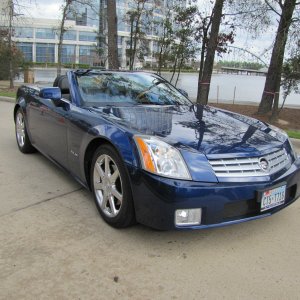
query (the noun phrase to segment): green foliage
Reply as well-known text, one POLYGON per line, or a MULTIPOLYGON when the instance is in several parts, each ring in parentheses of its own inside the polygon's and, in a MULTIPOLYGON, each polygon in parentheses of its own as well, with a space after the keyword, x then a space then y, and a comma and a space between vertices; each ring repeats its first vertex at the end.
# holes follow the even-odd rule
POLYGON ((300 139, 300 131, 296 131, 288 130, 287 133, 290 138, 300 139))
POLYGON ((170 55, 172 47, 172 46, 175 42, 175 33, 173 27, 171 16, 173 7, 168 5, 165 18, 154 21, 154 24, 157 29, 156 32, 160 37, 157 43, 158 47, 156 53, 154 50, 154 57, 156 57, 158 63, 158 67, 157 72, 159 75, 161 73, 161 69, 167 66, 170 61, 170 55))
MULTIPOLYGON (((130 37, 128 43, 128 47, 126 50, 127 57, 129 57, 129 67, 132 71, 135 63, 135 58, 138 58, 141 62, 149 53, 149 44, 146 38, 146 35, 148 28, 151 28, 153 13, 153 7, 147 7, 147 0, 134 0, 131 4, 131 9, 127 11, 124 21, 127 23, 130 29, 130 37)), ((159 2, 158 0, 154 2, 159 2)))
POLYGON ((16 96, 16 91, 1 91, 0 89, 0 96, 7 97, 15 98, 16 96))
POLYGON ((182 69, 189 61, 195 58, 198 48, 194 38, 195 34, 195 27, 193 26, 196 15, 198 11, 197 6, 190 6, 186 8, 178 6, 174 8, 175 12, 175 22, 174 27, 177 29, 174 31, 175 41, 171 46, 170 59, 172 61, 174 61, 173 70, 173 74, 171 80, 172 81, 177 70, 178 74, 175 82, 175 86, 176 86, 182 69))
POLYGON ((284 98, 285 98, 293 91, 296 93, 300 93, 299 87, 300 81, 300 53, 289 59, 284 63, 283 68, 281 85, 283 89, 284 93, 284 98))
POLYGON ((13 75, 16 76, 19 74, 19 68, 23 66, 24 62, 24 60, 22 52, 14 45, 13 44, 12 50, 11 52, 7 42, 3 40, 0 40, 0 80, 5 80, 9 79, 9 62, 8 58, 11 54, 12 58, 13 70, 13 75))
POLYGON ((245 69, 258 70, 264 67, 264 65, 260 63, 255 62, 239 61, 222 61, 222 60, 218 62, 217 66, 220 67, 226 67, 241 68, 245 69))

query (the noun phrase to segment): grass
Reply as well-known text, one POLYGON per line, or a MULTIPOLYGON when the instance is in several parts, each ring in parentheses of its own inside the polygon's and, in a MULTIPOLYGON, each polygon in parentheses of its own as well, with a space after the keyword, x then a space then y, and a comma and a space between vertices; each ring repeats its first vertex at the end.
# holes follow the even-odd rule
POLYGON ((0 96, 9 97, 15 98, 16 96, 16 91, 11 91, 7 90, 9 91, 5 90, 7 91, 0 90, 0 96))
POLYGON ((289 137, 291 138, 300 139, 300 131, 296 131, 288 130, 287 132, 289 137))

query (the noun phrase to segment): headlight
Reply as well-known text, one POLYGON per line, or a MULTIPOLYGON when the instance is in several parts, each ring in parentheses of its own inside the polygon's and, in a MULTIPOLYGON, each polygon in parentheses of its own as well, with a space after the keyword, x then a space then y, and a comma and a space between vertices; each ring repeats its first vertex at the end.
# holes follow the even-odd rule
POLYGON ((291 147, 292 153, 295 160, 297 160, 297 158, 298 156, 296 151, 295 148, 290 140, 291 139, 288 139, 290 147, 291 147))
POLYGON ((283 130, 279 128, 272 125, 268 124, 269 128, 272 130, 269 134, 279 139, 280 141, 285 142, 287 140, 288 140, 291 150, 293 156, 296 161, 297 157, 297 152, 296 152, 294 147, 288 136, 288 134, 283 130), (279 137, 283 137, 284 140, 283 140, 279 137))
POLYGON ((188 170, 186 165, 179 151, 170 145, 162 141, 155 137, 145 136, 135 136, 134 138, 138 148, 143 168, 145 170, 152 173, 167 177, 180 179, 191 180, 191 177, 188 170))

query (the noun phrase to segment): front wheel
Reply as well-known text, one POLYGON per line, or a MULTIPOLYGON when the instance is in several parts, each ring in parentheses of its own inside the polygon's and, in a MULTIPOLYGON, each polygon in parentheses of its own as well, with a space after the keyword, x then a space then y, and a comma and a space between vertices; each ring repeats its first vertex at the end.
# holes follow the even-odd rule
POLYGON ((114 148, 109 145, 103 145, 98 148, 95 153, 93 158, 91 170, 91 183, 95 201, 98 211, 106 222, 110 225, 117 228, 124 228, 132 225, 135 221, 134 209, 129 179, 123 162, 114 148))
POLYGON ((32 153, 36 151, 34 147, 32 145, 29 138, 27 131, 23 112, 21 108, 19 108, 16 114, 15 121, 15 128, 16 138, 19 149, 22 153, 32 153))

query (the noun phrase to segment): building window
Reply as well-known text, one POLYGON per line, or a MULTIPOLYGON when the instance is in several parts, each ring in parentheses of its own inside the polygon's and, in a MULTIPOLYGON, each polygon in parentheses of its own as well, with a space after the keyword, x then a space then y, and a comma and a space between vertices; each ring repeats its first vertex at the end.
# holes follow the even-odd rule
POLYGON ((33 53, 32 48, 33 44, 31 43, 16 43, 17 47, 20 51, 22 51, 25 61, 27 61, 31 62, 33 59, 33 53))
POLYGON ((76 17, 76 25, 81 26, 87 26, 87 9, 84 10, 86 11, 81 14, 77 14, 76 17))
POLYGON ((118 58, 121 59, 122 59, 123 55, 123 49, 122 48, 118 48, 118 58))
POLYGON ((117 6, 122 6, 122 7, 126 6, 126 0, 120 0, 117 2, 117 6))
POLYGON ((76 41, 77 39, 77 32, 74 30, 69 30, 65 32, 64 35, 64 40, 72 40, 76 41))
POLYGON ((14 35, 15 37, 20 38, 33 38, 33 28, 29 28, 25 27, 21 28, 22 27, 17 27, 13 30, 15 30, 14 35))
POLYGON ((162 36, 163 32, 163 20, 164 22, 163 18, 159 17, 155 16, 157 17, 154 17, 153 26, 153 32, 152 34, 156 36, 162 36))
POLYGON ((36 29, 36 38, 43 39, 55 39, 55 34, 54 30, 47 28, 40 28, 36 29))
POLYGON ((80 64, 84 64, 93 65, 95 58, 96 58, 95 47, 91 46, 80 46, 79 49, 79 62, 80 64))
POLYGON ((55 62, 55 45, 53 44, 36 44, 36 62, 47 63, 51 62, 55 62))
POLYGON ((118 46, 122 46, 123 41, 123 37, 119 36, 118 36, 117 40, 118 38, 118 46))
POLYGON ((79 32, 79 41, 83 41, 96 42, 96 40, 97 34, 93 32, 85 32, 81 31, 83 32, 79 32))
POLYGON ((156 6, 155 5, 153 13, 154 12, 155 14, 159 14, 162 15, 163 13, 162 7, 160 6, 156 6))
POLYGON ((159 52, 159 43, 156 41, 154 41, 153 44, 153 53, 155 54, 159 52))
POLYGON ((130 32, 129 24, 130 23, 128 19, 129 19, 125 12, 123 8, 117 8, 117 12, 118 24, 117 23, 118 31, 130 32))
POLYGON ((152 33, 152 24, 153 22, 152 17, 146 15, 142 15, 141 19, 142 31, 148 35, 151 35, 152 33))
POLYGON ((63 45, 62 48, 62 63, 75 63, 76 61, 75 45, 63 45))

